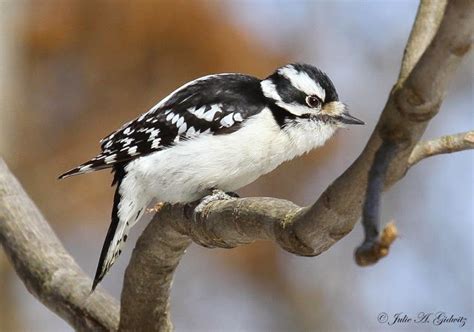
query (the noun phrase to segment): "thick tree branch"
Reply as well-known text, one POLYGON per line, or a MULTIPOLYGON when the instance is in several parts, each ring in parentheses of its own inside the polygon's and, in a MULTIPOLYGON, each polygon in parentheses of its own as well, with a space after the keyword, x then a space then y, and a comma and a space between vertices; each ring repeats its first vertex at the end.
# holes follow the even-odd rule
MULTIPOLYGON (((139 330, 168 331, 172 328, 169 315, 169 292, 174 271, 191 240, 204 246, 230 248, 260 239, 273 240, 287 251, 304 256, 314 256, 323 252, 352 230, 361 214, 369 182, 369 170, 373 169, 376 152, 384 150, 383 146, 393 146, 393 151, 383 159, 380 175, 372 176, 376 200, 380 201, 380 192, 402 178, 410 166, 427 155, 424 143, 417 144, 429 121, 439 110, 447 85, 465 53, 471 48, 474 22, 474 2, 470 0, 452 0, 445 7, 445 1, 423 1, 405 52, 399 78, 392 91, 378 123, 362 154, 321 196, 311 207, 299 207, 288 201, 270 198, 248 198, 211 202, 198 213, 194 211, 194 206, 166 206, 157 214, 138 241, 125 276, 119 329, 125 331, 139 330)), ((4 164, 0 161, 0 240, 7 255, 28 289, 41 301, 78 330, 117 330, 119 308, 112 299, 99 291, 89 296, 91 282, 64 249, 42 216, 4 164)), ((455 144, 449 143, 449 149, 456 150, 455 144)), ((442 151, 436 147, 431 150, 442 151)))
POLYGON ((164 332, 173 330, 169 314, 169 295, 173 274, 185 250, 191 242, 189 238, 179 233, 168 224, 156 217, 146 228, 137 243, 130 262, 126 270, 124 281, 124 288, 121 299, 121 309, 120 331, 157 331, 164 332))
POLYGON ((0 242, 13 266, 29 291, 51 310, 57 314, 79 331, 107 331, 116 330, 119 322, 119 312, 117 303, 111 297, 100 291, 90 295, 91 279, 87 277, 74 260, 66 251, 40 212, 24 191, 20 184, 10 172, 0 157, 0 242))
MULTIPOLYGON (((396 146, 396 152, 389 159, 383 188, 387 189, 405 175, 410 165, 408 159, 430 120, 439 110, 447 85, 465 53, 471 48, 474 19, 474 2, 467 0, 449 1, 443 16, 445 2, 433 1, 431 5, 424 0, 418 14, 414 29, 407 47, 399 79, 393 89, 378 123, 362 154, 322 195, 312 206, 301 208, 288 201, 269 198, 252 198, 234 199, 209 203, 202 211, 193 217, 192 208, 179 206, 163 208, 150 225, 157 224, 156 233, 143 235, 149 238, 157 238, 162 229, 173 229, 179 234, 188 236, 195 242, 205 246, 229 248, 261 239, 273 240, 286 250, 299 255, 312 256, 322 253, 350 231, 359 218, 365 198, 369 172, 376 152, 385 140, 396 146), (425 9, 432 5, 431 10, 425 9)), ((133 290, 134 285, 125 279, 123 295, 132 294, 127 301, 122 301, 122 321, 127 323, 120 326, 138 326, 127 306, 154 317, 154 307, 149 307, 148 289, 133 290)), ((166 277, 160 275, 159 279, 170 280, 178 257, 183 253, 185 246, 173 254, 171 264, 160 252, 167 252, 173 240, 174 235, 158 244, 152 240, 147 240, 153 245, 146 248, 164 260, 157 265, 170 267, 165 271, 166 277)), ((159 309, 162 324, 154 330, 167 330, 171 324, 168 320, 169 312, 159 309)), ((168 303, 169 289, 167 285, 161 292, 151 294, 161 303, 168 303)), ((143 257, 138 246, 131 262, 139 272, 144 267, 137 263, 143 257)), ((154 283, 153 278, 148 280, 144 278, 141 283, 154 283)))
POLYGON ((398 80, 399 83, 404 82, 432 40, 439 27, 441 21, 445 12, 447 0, 421 0, 416 17, 415 21, 405 48, 398 80))
POLYGON ((429 157, 441 154, 451 153, 470 149, 474 149, 474 130, 462 133, 451 135, 443 136, 439 138, 427 141, 422 141, 417 144, 413 150, 408 160, 409 167, 413 166, 422 160, 429 157))
MULTIPOLYGON (((395 225, 392 223, 386 227, 383 231, 382 237, 379 238, 380 229, 380 208, 382 195, 389 165, 395 156, 395 150, 397 146, 390 137, 382 136, 383 141, 376 153, 369 172, 365 201, 363 206, 362 223, 364 229, 365 237, 364 242, 355 250, 355 259, 358 265, 363 266, 374 264, 381 258, 387 256, 390 244, 395 240, 397 232, 395 225), (393 236, 384 236, 389 233, 393 236)), ((397 86, 401 87, 425 51, 437 32, 445 11, 447 1, 443 0, 436 1, 428 0, 422 0, 419 6, 416 18, 405 49, 398 80, 393 90, 397 92, 397 86)), ((387 103, 386 109, 391 104, 387 103)))

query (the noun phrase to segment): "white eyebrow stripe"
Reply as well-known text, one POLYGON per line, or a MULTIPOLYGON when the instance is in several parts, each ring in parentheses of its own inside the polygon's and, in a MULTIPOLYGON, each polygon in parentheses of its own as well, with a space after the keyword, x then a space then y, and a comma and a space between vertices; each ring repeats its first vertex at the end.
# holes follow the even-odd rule
POLYGON ((321 85, 308 76, 308 74, 304 72, 298 71, 291 65, 279 69, 278 73, 288 79, 293 86, 302 91, 308 95, 315 95, 319 97, 323 102, 325 99, 325 90, 321 86, 321 85))
POLYGON ((261 81, 260 85, 263 93, 265 97, 278 101, 282 101, 281 97, 278 93, 275 85, 270 79, 266 79, 266 80, 261 81))

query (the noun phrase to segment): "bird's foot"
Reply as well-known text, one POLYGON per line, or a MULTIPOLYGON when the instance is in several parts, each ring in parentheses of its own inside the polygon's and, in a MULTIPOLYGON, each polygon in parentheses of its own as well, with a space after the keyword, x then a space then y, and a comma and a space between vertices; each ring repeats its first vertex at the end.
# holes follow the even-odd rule
POLYGON ((155 204, 152 208, 149 208, 145 211, 148 213, 158 213, 163 207, 165 203, 163 202, 159 202, 155 204))
POLYGON ((238 195, 234 193, 227 193, 221 190, 217 189, 213 189, 211 194, 202 198, 199 203, 194 210, 194 215, 201 213, 204 209, 206 205, 214 201, 223 200, 230 200, 234 199, 239 196, 238 195))

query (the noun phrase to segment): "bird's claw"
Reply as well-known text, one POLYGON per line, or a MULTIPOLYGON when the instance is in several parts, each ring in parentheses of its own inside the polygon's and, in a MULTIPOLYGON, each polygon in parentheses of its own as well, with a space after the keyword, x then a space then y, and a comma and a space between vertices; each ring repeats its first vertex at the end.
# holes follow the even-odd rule
POLYGON ((206 196, 201 199, 199 203, 194 210, 194 215, 201 213, 204 210, 205 206, 214 201, 223 200, 230 200, 235 199, 235 197, 230 195, 227 193, 221 190, 217 189, 213 189, 211 194, 206 196))
POLYGON ((164 202, 159 202, 157 203, 151 208, 146 209, 146 212, 149 213, 157 213, 163 208, 164 204, 164 202))

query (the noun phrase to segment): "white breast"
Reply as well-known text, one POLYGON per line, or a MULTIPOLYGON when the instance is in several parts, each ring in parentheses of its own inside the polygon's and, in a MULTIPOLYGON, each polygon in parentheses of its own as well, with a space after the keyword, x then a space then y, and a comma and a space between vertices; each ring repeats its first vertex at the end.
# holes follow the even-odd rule
POLYGON ((310 121, 305 121, 288 127, 282 130, 274 120, 270 110, 266 109, 246 121, 244 127, 231 134, 217 135, 206 134, 187 141, 182 141, 170 148, 136 159, 127 166, 128 178, 134 182, 133 186, 139 186, 148 196, 158 200, 172 203, 193 201, 207 194, 209 189, 216 188, 226 191, 234 191, 252 182, 262 175, 271 171, 283 162, 307 152, 314 148, 323 144, 334 132, 336 128, 332 126, 322 126, 310 121))

